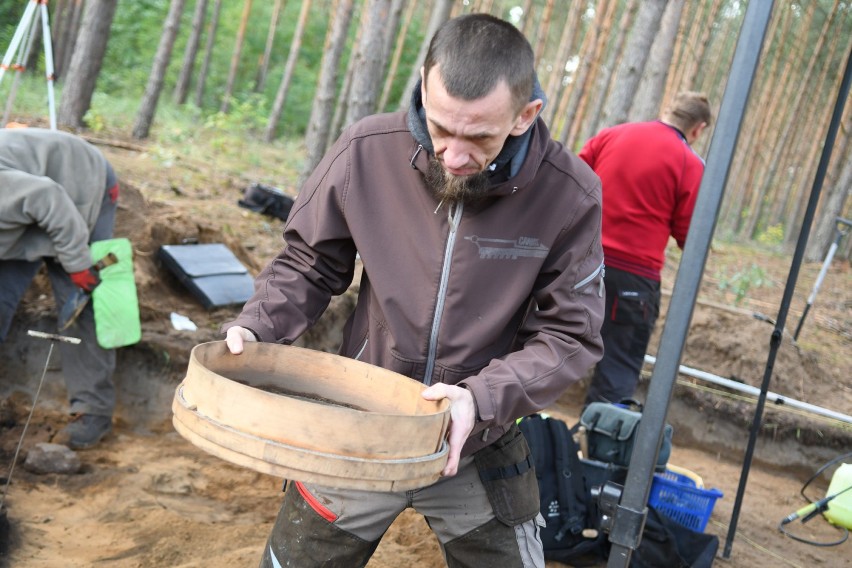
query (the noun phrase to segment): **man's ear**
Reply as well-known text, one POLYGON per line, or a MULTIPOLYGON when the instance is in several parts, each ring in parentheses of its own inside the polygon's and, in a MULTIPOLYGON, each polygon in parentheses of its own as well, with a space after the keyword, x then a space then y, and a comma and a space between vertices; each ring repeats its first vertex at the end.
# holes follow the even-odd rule
POLYGON ((420 69, 421 83, 420 87, 421 91, 421 100, 425 100, 426 96, 426 80, 425 75, 424 68, 422 65, 420 69))
POLYGON ((700 136, 708 125, 706 122, 701 122, 692 128, 689 133, 689 137, 688 142, 691 144, 695 142, 700 136))
POLYGON ((510 135, 515 136, 519 136, 528 130, 537 117, 543 106, 543 101, 540 99, 535 99, 525 105, 516 119, 512 129, 510 135))

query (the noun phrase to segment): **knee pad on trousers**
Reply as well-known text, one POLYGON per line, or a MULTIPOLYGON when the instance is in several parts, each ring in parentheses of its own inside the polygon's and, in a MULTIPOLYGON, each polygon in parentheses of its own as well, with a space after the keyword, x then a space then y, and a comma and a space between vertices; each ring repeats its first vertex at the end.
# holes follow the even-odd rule
POLYGON ((320 566, 330 568, 346 568, 365 566, 379 544, 379 540, 368 542, 339 528, 318 514, 306 501, 298 491, 295 483, 289 483, 285 498, 263 553, 260 568, 320 566))

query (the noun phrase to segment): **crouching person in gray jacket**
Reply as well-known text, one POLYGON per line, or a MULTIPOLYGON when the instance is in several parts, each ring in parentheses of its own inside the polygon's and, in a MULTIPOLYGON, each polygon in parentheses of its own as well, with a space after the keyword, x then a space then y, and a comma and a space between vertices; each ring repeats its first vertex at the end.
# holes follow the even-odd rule
MULTIPOLYGON (((90 293, 100 281, 92 260, 89 243, 112 238, 118 193, 117 179, 108 161, 96 148, 77 136, 59 131, 36 128, 0 129, 0 283, 0 341, 5 341, 20 300, 43 263, 52 286, 58 312, 78 288, 90 293)), ((110 431, 116 396, 112 378, 115 367, 115 351, 102 349, 97 343, 93 311, 91 301, 63 334, 82 339, 79 345, 58 342, 72 419, 55 440, 78 449, 94 446, 110 431)))

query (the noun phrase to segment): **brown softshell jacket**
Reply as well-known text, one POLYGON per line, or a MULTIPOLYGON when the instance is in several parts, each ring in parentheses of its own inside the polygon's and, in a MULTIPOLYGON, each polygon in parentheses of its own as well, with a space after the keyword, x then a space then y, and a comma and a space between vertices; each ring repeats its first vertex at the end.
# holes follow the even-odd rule
POLYGON ((284 229, 285 248, 257 277, 254 291, 238 318, 222 327, 238 325, 251 329, 262 342, 291 343, 317 321, 333 296, 344 292, 352 282, 357 252, 364 266, 357 306, 345 327, 341 354, 401 373, 429 384, 440 382, 464 386, 472 392, 477 408, 477 423, 462 452, 465 456, 497 439, 515 419, 548 406, 603 355, 599 333, 603 309, 600 181, 589 167, 553 140, 541 119, 534 124, 527 155, 517 175, 492 187, 489 200, 479 206, 449 206, 439 203, 423 182, 429 159, 407 128, 405 112, 367 117, 349 128, 333 146, 302 188, 284 229))

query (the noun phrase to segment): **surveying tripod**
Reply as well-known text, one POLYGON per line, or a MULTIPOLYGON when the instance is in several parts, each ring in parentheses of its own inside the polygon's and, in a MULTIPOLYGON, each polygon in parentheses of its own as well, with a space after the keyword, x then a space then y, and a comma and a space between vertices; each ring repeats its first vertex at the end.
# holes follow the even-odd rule
POLYGON ((19 82, 34 41, 36 27, 39 15, 41 16, 42 34, 45 53, 45 63, 48 97, 50 128, 56 130, 56 118, 54 88, 54 70, 53 51, 48 18, 47 0, 30 0, 26 8, 0 66, 0 84, 7 69, 12 69, 17 72, 12 86, 10 90, 1 126, 7 123, 19 82), (12 60, 17 52, 16 62, 12 65, 12 60), (23 43, 23 50, 18 50, 23 43))

